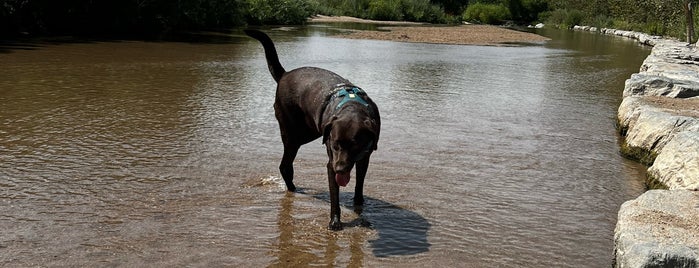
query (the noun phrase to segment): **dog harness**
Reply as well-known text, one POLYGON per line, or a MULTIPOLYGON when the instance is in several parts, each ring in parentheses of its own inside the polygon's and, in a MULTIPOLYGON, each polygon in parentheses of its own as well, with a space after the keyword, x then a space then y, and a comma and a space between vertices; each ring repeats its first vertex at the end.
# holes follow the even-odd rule
MULTIPOLYGON (((340 102, 336 105, 335 109, 336 113, 342 106, 351 101, 354 101, 359 103, 366 107, 370 115, 373 115, 373 112, 369 104, 363 97, 368 95, 361 88, 351 85, 342 83, 336 85, 334 91, 326 101, 326 102, 330 102, 333 98, 341 98, 340 102)), ((375 141, 371 140, 367 146, 356 156, 354 160, 355 162, 361 159, 363 159, 366 154, 371 151, 375 141)), ((321 115, 324 113, 326 105, 321 111, 321 115)))
POLYGON ((366 93, 361 89, 355 86, 350 86, 343 84, 336 85, 339 89, 335 96, 337 98, 342 98, 338 104, 335 108, 336 111, 341 108, 345 104, 351 101, 355 101, 358 102, 366 107, 369 107, 369 103, 360 96, 366 96, 366 93))

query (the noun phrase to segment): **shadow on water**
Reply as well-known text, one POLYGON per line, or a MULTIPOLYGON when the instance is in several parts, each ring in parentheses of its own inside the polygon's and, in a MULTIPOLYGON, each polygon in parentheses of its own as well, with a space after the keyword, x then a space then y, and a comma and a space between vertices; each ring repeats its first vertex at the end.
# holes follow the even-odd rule
POLYGON ((365 196, 365 205, 360 209, 354 209, 352 203, 353 193, 341 193, 340 197, 343 208, 343 230, 336 232, 327 230, 327 215, 330 202, 328 192, 316 193, 298 188, 296 193, 287 193, 280 201, 280 209, 277 223, 280 231, 278 240, 270 253, 277 258, 267 267, 310 266, 318 265, 335 266, 340 263, 349 267, 362 267, 365 263, 365 246, 367 241, 374 257, 409 256, 429 251, 431 245, 427 240, 427 233, 431 225, 425 218, 414 212, 385 201, 365 196), (309 206, 309 197, 323 201, 321 207, 326 209, 319 212, 319 205, 309 206), (351 215, 353 210, 356 215, 351 215))
MULTIPOLYGON (((341 205, 346 209, 353 209, 358 214, 357 218, 349 222, 344 222, 345 228, 361 227, 376 230, 378 234, 378 239, 368 241, 371 246, 373 255, 377 257, 383 257, 413 255, 429 251, 430 244, 427 240, 427 233, 431 225, 424 217, 412 211, 400 207, 388 202, 370 197, 365 196, 365 206, 355 209, 352 203, 353 193, 341 193, 340 197, 341 205)), ((330 203, 328 193, 324 192, 313 196, 313 197, 330 203)))

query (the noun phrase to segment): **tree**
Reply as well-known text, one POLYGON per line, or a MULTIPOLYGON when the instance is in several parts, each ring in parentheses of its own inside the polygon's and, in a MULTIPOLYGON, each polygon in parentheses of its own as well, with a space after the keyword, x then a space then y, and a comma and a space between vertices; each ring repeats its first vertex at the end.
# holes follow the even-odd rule
POLYGON ((457 14, 461 14, 469 4, 469 0, 434 0, 430 2, 432 2, 439 5, 443 7, 445 13, 453 15, 457 14))
POLYGON ((687 30, 686 34, 687 42, 691 44, 692 42, 693 44, 694 28, 694 19, 693 4, 691 1, 685 0, 683 6, 685 10, 687 30))

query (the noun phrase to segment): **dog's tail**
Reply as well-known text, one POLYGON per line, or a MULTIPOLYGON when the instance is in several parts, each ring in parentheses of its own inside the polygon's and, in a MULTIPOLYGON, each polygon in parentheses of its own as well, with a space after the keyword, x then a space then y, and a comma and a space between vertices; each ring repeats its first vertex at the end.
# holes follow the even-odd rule
POLYGON ((257 30, 247 29, 243 31, 249 36, 260 41, 264 49, 267 62, 269 70, 275 81, 278 83, 282 77, 285 71, 280 62, 273 42, 267 34, 257 30))

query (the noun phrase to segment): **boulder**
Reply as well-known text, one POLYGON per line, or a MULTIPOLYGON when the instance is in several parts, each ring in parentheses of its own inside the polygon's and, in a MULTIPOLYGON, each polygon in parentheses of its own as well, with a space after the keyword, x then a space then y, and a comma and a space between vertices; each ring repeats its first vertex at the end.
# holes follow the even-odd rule
MULTIPOLYGON (((648 175, 658 182, 672 190, 675 189, 681 189, 699 191, 699 178, 696 177, 699 172, 699 132, 696 128, 692 131, 683 131, 674 136, 665 146, 661 153, 658 154, 653 164, 648 171, 648 175)), ((699 205, 694 212, 699 218, 699 205)))
POLYGON ((647 101, 629 98, 629 101, 624 101, 620 107, 621 112, 623 107, 625 114, 621 114, 619 119, 621 126, 626 129, 625 134, 625 142, 630 146, 643 148, 660 154, 663 150, 666 144, 675 137, 677 133, 685 131, 695 132, 699 131, 699 118, 674 114, 673 111, 649 105, 643 105, 647 101))
POLYGON ((664 190, 650 190, 633 200, 625 202, 620 209, 614 237, 615 243, 614 266, 618 268, 657 267, 699 267, 699 192, 679 190, 672 191, 664 190))
MULTIPOLYGON (((682 77, 678 74, 672 77, 665 75, 640 74, 632 74, 631 78, 627 79, 625 83, 625 88, 623 92, 623 96, 626 97, 633 95, 654 96, 662 96, 674 98, 687 98, 699 96, 699 77, 682 77)), ((695 76, 699 73, 693 73, 690 75, 695 76)))

